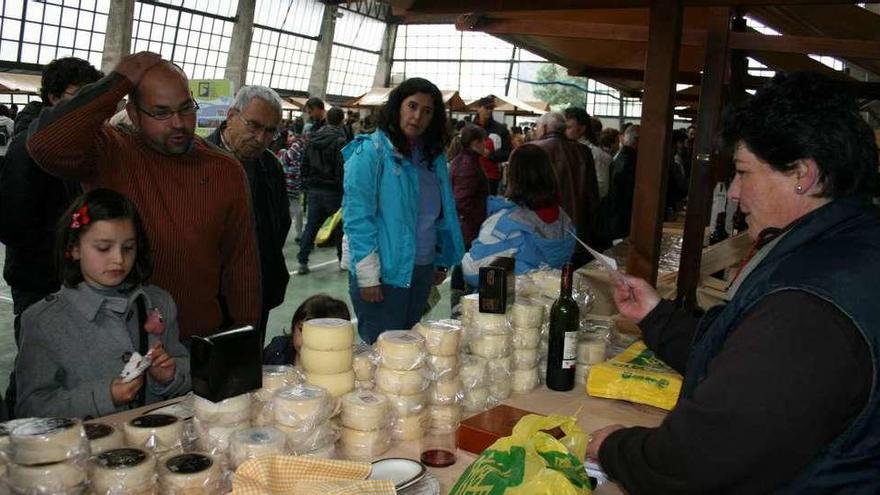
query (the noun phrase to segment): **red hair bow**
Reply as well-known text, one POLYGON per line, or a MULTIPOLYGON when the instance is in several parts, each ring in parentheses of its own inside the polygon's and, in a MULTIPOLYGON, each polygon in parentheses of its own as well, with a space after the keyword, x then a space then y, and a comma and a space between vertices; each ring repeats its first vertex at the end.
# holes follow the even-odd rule
POLYGON ((72 214, 72 220, 69 228, 76 230, 90 223, 90 218, 88 214, 88 206, 89 205, 85 204, 72 214))

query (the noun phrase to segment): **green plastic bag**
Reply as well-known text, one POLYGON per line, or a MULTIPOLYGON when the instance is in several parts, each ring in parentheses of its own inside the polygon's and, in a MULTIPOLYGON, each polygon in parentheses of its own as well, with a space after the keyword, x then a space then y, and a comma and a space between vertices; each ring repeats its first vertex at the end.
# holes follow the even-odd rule
POLYGON ((514 428, 511 436, 499 439, 484 451, 464 472, 450 491, 450 495, 586 495, 591 493, 590 482, 582 462, 586 452, 588 435, 578 426, 574 417, 558 416, 527 415, 520 420, 514 428), (551 430, 559 426, 566 435, 559 441, 543 430, 551 430))

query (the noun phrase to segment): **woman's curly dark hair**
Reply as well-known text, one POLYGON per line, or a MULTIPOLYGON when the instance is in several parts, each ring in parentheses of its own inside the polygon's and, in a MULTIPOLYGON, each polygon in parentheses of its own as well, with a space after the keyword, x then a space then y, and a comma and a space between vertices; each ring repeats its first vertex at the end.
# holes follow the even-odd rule
POLYGON ((408 141, 400 127, 401 106, 406 98, 417 93, 423 93, 431 96, 434 108, 430 124, 422 136, 425 156, 429 164, 438 156, 444 152, 450 140, 442 94, 436 85, 423 78, 409 78, 391 92, 388 100, 379 113, 377 126, 387 134, 394 147, 402 152, 408 152, 408 141))
POLYGON ((745 104, 728 112, 725 117, 721 135, 723 145, 731 150, 739 143, 745 144, 749 150, 776 170, 783 173, 793 170, 798 159, 814 159, 819 169, 823 197, 835 198, 872 195, 876 192, 878 173, 878 152, 873 132, 861 116, 854 96, 841 84, 825 76, 810 72, 779 73, 745 104))

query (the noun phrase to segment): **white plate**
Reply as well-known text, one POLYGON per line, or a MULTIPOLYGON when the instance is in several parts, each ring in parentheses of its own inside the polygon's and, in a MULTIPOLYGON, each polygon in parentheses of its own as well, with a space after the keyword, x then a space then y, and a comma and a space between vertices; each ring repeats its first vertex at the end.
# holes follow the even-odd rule
POLYGON ((393 482, 396 490, 400 490, 409 486, 419 481, 426 474, 426 467, 419 462, 413 460, 401 458, 388 458, 373 462, 371 473, 368 479, 375 480, 389 480, 393 482))

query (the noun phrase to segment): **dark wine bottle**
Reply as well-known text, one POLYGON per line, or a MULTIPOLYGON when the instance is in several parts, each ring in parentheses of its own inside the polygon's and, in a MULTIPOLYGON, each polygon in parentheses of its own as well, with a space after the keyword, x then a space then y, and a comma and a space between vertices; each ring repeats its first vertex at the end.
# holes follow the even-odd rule
POLYGON ((549 389, 557 391, 567 391, 573 389, 574 385, 577 347, 577 337, 579 329, 579 307, 572 297, 573 266, 569 263, 564 266, 562 271, 560 296, 553 304, 550 317, 546 384, 549 389))

